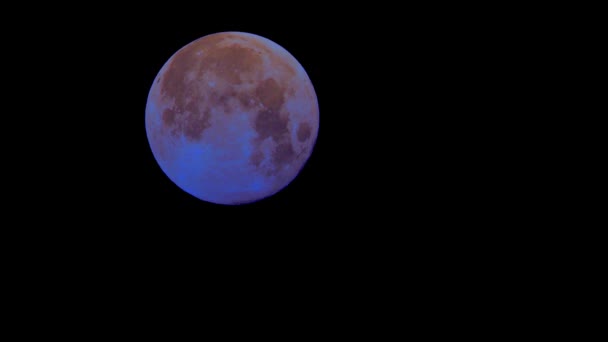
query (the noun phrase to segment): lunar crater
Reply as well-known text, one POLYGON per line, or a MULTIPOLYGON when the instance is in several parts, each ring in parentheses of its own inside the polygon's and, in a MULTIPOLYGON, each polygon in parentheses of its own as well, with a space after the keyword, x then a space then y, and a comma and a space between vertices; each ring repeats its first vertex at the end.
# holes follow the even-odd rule
POLYGON ((299 125, 298 129, 297 134, 298 141, 303 142, 309 139, 311 135, 312 131, 311 127, 309 126, 311 125, 306 122, 304 122, 299 125))

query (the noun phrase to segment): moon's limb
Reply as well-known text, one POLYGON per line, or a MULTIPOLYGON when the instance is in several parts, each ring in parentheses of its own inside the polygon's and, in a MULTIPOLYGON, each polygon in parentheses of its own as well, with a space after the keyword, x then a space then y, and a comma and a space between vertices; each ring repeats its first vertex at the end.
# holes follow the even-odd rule
POLYGON ((263 37, 241 32, 226 32, 206 36, 189 44, 174 54, 161 69, 150 90, 146 111, 146 128, 152 152, 164 173, 183 190, 202 200, 222 204, 236 204, 252 202, 270 196, 279 191, 294 179, 311 154, 318 131, 318 106, 315 93, 308 75, 294 57, 277 44, 263 37))

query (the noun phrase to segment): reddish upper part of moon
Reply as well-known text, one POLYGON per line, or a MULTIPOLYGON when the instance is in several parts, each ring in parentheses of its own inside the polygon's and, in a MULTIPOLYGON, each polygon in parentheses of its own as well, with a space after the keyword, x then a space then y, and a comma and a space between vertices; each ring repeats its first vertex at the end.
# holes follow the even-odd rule
POLYGON ((297 175, 310 156, 318 133, 319 113, 316 95, 308 75, 296 59, 282 47, 264 37, 242 32, 224 32, 206 36, 192 42, 175 53, 160 70, 149 92, 146 110, 146 132, 153 155, 164 173, 183 190, 202 200, 220 204, 237 204, 253 202, 272 195, 288 185, 297 175))

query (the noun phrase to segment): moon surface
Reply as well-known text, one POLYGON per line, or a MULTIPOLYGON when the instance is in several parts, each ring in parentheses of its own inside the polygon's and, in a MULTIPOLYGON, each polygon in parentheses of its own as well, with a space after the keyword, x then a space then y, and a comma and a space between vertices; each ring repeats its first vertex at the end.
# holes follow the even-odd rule
POLYGON ((319 112, 317 98, 310 79, 301 65, 289 52, 269 39, 253 34, 241 32, 221 32, 202 37, 181 48, 165 63, 154 80, 147 99, 145 121, 147 137, 153 154, 162 171, 181 189, 203 201, 228 205, 250 203, 273 195, 288 185, 298 174, 310 156, 317 138, 319 123, 319 112))

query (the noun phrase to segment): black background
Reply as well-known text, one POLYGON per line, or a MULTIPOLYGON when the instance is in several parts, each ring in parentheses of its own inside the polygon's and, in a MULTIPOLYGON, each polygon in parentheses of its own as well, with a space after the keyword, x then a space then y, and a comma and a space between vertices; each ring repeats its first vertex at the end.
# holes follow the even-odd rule
MULTIPOLYGON (((3 102, 2 216, 3 285, 12 285, 6 296, 18 302, 10 316, 27 324, 20 332, 87 329, 89 333, 105 332, 114 327, 136 327, 137 333, 162 331, 172 317, 185 327, 207 325, 206 314, 235 330, 234 313, 248 320, 269 316, 269 331, 282 326, 296 333, 334 327, 335 335, 392 333, 391 328, 423 327, 425 336, 434 332, 478 331, 481 325, 500 333, 545 316, 546 308, 561 314, 564 301, 555 301, 555 284, 565 284, 564 267, 580 267, 570 236, 581 224, 547 223, 569 214, 546 199, 560 200, 562 179, 556 179, 553 168, 537 168, 556 142, 537 133, 550 131, 567 136, 568 130, 551 130, 542 114, 548 101, 561 104, 557 96, 541 98, 545 84, 560 80, 562 66, 547 63, 563 52, 538 54, 554 27, 540 23, 538 31, 525 24, 550 15, 545 7, 536 13, 527 8, 433 3, 412 5, 283 3, 275 6, 255 2, 249 9, 232 2, 222 9, 207 4, 143 3, 148 8, 104 4, 36 5, 19 14, 7 7, 3 43, 3 102), (309 73, 320 104, 320 131, 313 154, 299 176, 279 194, 249 206, 219 206, 195 199, 171 183, 156 164, 146 139, 144 120, 147 95, 156 73, 173 53, 196 38, 220 31, 248 31, 271 39, 292 53, 309 73), (47 322, 49 329, 32 329, 31 316, 47 322), (294 320, 293 311, 305 316, 294 320)), ((553 121, 557 110, 547 113, 553 121)))
MULTIPOLYGON (((5 39, 16 47, 6 53, 5 71, 18 77, 4 89, 13 108, 3 118, 6 155, 16 159, 4 167, 4 197, 17 208, 8 207, 6 222, 21 239, 3 238, 7 247, 15 247, 10 260, 25 281, 42 300, 62 300, 57 291, 82 294, 84 309, 93 300, 115 304, 114 312, 126 307, 157 313, 159 307, 209 298, 228 291, 228 298, 264 308, 265 298, 287 298, 277 312, 300 306, 333 323, 332 312, 392 312, 384 308, 364 309, 401 300, 417 299, 431 315, 437 307, 431 301, 458 309, 471 306, 467 295, 494 291, 492 285, 508 283, 504 272, 522 272, 513 258, 535 248, 535 239, 525 225, 542 223, 521 218, 538 209, 534 187, 523 190, 519 179, 530 176, 530 166, 510 162, 519 156, 517 148, 530 122, 517 99, 537 93, 526 91, 520 69, 517 63, 531 59, 528 50, 510 48, 523 42, 513 35, 513 20, 503 20, 502 9, 486 9, 482 15, 465 7, 428 4, 427 8, 373 6, 296 4, 273 8, 260 5, 222 9, 165 4, 145 11, 120 7, 56 8, 44 20, 27 15, 20 22, 26 29, 5 39), (224 206, 205 203, 183 192, 164 175, 153 158, 146 137, 144 121, 148 91, 159 69, 175 51, 199 37, 222 31, 244 31, 264 36, 284 47, 303 65, 314 85, 320 108, 320 130, 313 154, 299 176, 279 194, 249 205, 224 206)), ((490 295, 512 300, 503 290, 490 295)), ((544 265, 532 265, 531 276, 544 265)))

